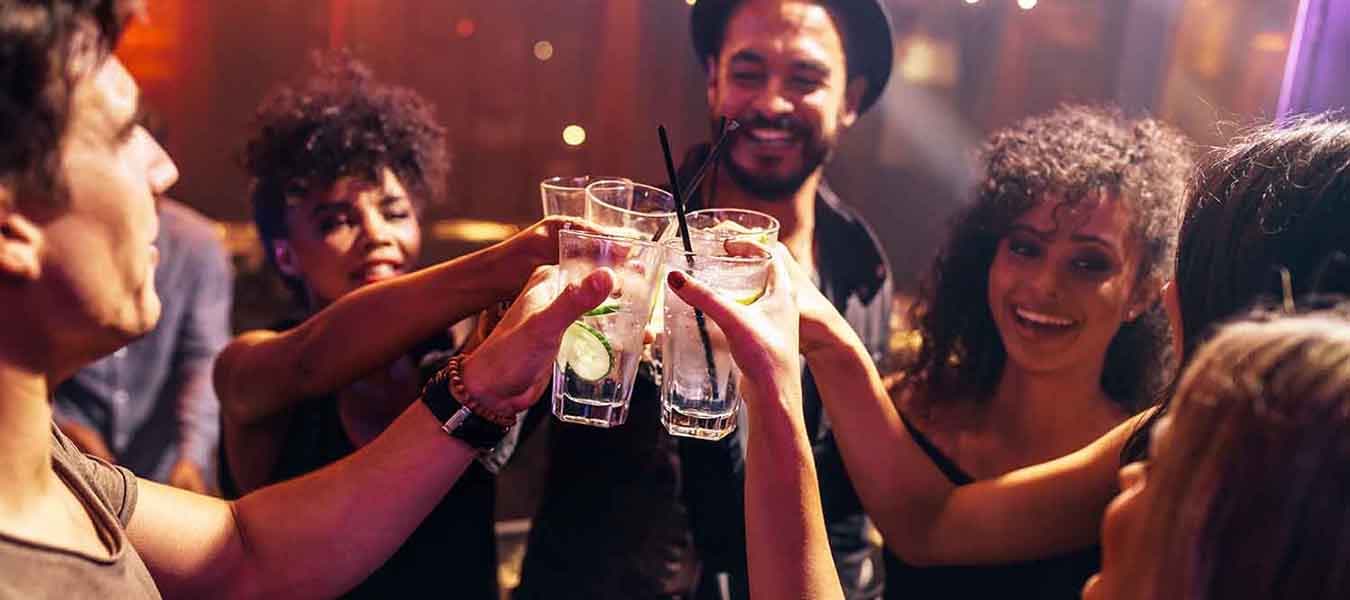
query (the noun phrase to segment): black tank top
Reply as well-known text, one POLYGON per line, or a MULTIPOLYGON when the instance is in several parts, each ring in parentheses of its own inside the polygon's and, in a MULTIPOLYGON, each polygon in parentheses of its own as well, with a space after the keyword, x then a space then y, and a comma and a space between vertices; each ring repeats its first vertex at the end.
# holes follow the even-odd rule
MULTIPOLYGON (((418 598, 460 598, 468 600, 499 600, 496 575, 497 561, 494 527, 495 486, 494 477, 475 460, 441 501, 395 553, 357 587, 342 597, 349 599, 418 598)), ((351 454, 355 449, 340 421, 336 396, 330 395, 308 400, 295 408, 277 462, 267 484, 283 481, 311 472, 351 454)), ((228 499, 239 496, 222 448, 219 454, 221 488, 228 499)), ((430 352, 450 348, 449 339, 438 339, 419 347, 413 356, 420 357, 430 352)), ((342 552, 341 548, 329 548, 316 551, 342 552)))
MULTIPOLYGON (((1083 550, 1042 560, 991 566, 961 566, 917 567, 906 564, 887 549, 885 553, 886 585, 886 600, 896 600, 917 598, 972 599, 1004 598, 1053 599, 1077 600, 1085 581, 1100 568, 1100 550, 1097 545, 1083 550)), ((911 436, 943 474, 956 486, 965 485, 975 481, 941 451, 907 419, 900 415, 911 436)))

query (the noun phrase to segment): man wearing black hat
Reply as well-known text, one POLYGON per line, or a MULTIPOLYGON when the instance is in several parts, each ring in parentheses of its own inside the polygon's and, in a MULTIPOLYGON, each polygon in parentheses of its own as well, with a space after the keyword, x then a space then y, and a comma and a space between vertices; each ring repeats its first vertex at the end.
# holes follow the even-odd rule
MULTIPOLYGON (((781 222, 780 238, 860 334, 878 360, 887 339, 891 285, 884 254, 870 231, 823 183, 822 172, 840 137, 879 96, 891 71, 892 43, 888 16, 877 0, 699 0, 692 9, 691 26, 695 50, 708 71, 708 97, 714 123, 724 116, 741 123, 690 208, 717 207, 748 208, 771 214, 781 222)), ((658 387, 644 370, 635 385, 628 423, 611 430, 551 423, 550 471, 534 521, 516 600, 681 598, 693 586, 695 599, 748 598, 743 510, 743 430, 717 443, 669 437, 658 422, 658 387), (687 555, 691 530, 697 563, 687 555), (602 525, 585 515, 605 514, 602 525)), ((881 596, 881 569, 865 536, 867 519, 846 475, 815 385, 805 385, 805 420, 812 439, 833 556, 849 599, 881 596)), ((680 176, 687 184, 709 149, 701 145, 688 154, 680 176)))
MULTIPOLYGON (((877 100, 889 79, 893 54, 890 20, 879 0, 700 0, 692 10, 691 25, 694 47, 707 72, 707 93, 714 123, 725 117, 739 122, 717 164, 717 170, 694 203, 701 207, 746 208, 771 214, 781 222, 780 239, 864 340, 876 361, 882 359, 889 331, 890 275, 883 251, 869 227, 842 203, 824 182, 823 172, 841 137, 877 100)), ((717 443, 681 439, 680 452, 684 491, 696 550, 702 564, 699 598, 717 598, 728 588, 733 598, 746 598, 743 491, 743 430, 717 443)), ((804 414, 813 449, 832 552, 847 598, 878 598, 883 577, 866 539, 867 519, 846 473, 827 418, 809 371, 804 374, 804 414)), ((707 148, 695 148, 686 158, 684 177, 701 162, 707 148)))

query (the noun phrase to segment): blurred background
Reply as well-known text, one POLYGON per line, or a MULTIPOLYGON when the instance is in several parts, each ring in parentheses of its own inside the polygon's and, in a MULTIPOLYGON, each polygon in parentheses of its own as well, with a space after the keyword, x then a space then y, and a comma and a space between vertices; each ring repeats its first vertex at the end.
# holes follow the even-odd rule
MULTIPOLYGON (((591 173, 620 174, 659 184, 664 178, 655 125, 670 127, 677 147, 709 137, 704 78, 689 46, 687 16, 692 0, 150 0, 150 20, 131 29, 119 50, 166 126, 167 146, 183 173, 174 195, 228 226, 233 249, 243 257, 258 252, 248 233, 247 181, 236 164, 255 106, 272 87, 308 72, 310 51, 346 46, 374 69, 377 77, 414 88, 433 102, 450 135, 454 156, 447 200, 430 210, 432 238, 426 259, 440 260, 502 235, 503 229, 476 221, 522 225, 539 217, 538 181, 549 175, 591 173)), ((880 230, 900 286, 912 288, 943 232, 939 224, 965 196, 971 152, 987 132, 1067 101, 1117 103, 1133 114, 1146 112, 1169 121, 1203 144, 1222 143, 1238 124, 1274 117, 1299 2, 1295 0, 889 0, 897 35, 896 73, 880 105, 859 121, 829 169, 829 181, 880 230)), ((256 255, 240 264, 245 274, 259 263, 256 255)))
MULTIPOLYGON (((272 322, 285 299, 278 284, 264 271, 246 200, 247 182, 237 162, 255 106, 273 86, 308 73, 312 50, 347 47, 374 69, 377 78, 413 88, 433 102, 449 132, 454 157, 446 201, 430 208, 425 261, 440 261, 491 242, 540 217, 538 182, 547 176, 589 173, 628 176, 655 184, 665 181, 655 126, 665 124, 680 147, 709 137, 704 78, 689 43, 688 12, 696 0, 149 0, 151 19, 130 29, 119 51, 165 126, 165 144, 183 173, 173 195, 218 221, 234 256, 238 279, 234 327, 244 329, 272 322)), ((1291 46, 1297 51, 1300 0, 888 0, 896 31, 896 72, 882 101, 848 133, 827 174, 836 191, 874 224, 886 246, 900 291, 913 290, 944 232, 943 222, 967 195, 973 151, 988 132, 1067 101, 1115 103, 1131 114, 1150 114, 1171 122, 1201 144, 1222 144, 1243 125, 1276 117, 1291 46)), ((534 477, 515 468, 505 474, 504 534, 523 529, 516 517, 527 516, 534 477)), ((1304 13, 1330 10, 1337 0, 1303 0, 1304 13)), ((1322 66, 1344 71, 1341 59, 1322 66)))

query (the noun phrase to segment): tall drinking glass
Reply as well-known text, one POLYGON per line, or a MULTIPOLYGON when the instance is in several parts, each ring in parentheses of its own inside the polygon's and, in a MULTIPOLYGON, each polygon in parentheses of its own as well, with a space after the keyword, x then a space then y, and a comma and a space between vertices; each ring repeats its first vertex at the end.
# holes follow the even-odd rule
POLYGON ((587 203, 585 188, 593 182, 605 180, 628 182, 626 178, 583 175, 579 176, 559 176, 547 178, 540 183, 541 196, 544 216, 568 216, 582 218, 587 216, 586 207, 587 203))
MULTIPOLYGON (((707 335, 701 333, 698 314, 675 294, 666 294, 664 309, 664 331, 662 347, 661 421, 671 435, 714 440, 723 438, 735 430, 741 399, 738 386, 739 371, 731 358, 724 334, 712 320, 705 317, 701 321, 707 335)), ((704 283, 723 296, 746 305, 752 305, 765 293, 770 265, 769 257, 746 257, 718 256, 685 252, 678 239, 665 243, 666 267, 671 270, 679 270, 704 283)))
POLYGON ((587 205, 587 218, 592 222, 616 233, 650 241, 658 241, 669 238, 676 230, 676 219, 674 198, 670 193, 655 187, 624 180, 603 180, 592 183, 586 187, 587 205))
POLYGON ((601 305, 583 315, 565 331, 553 372, 552 410, 561 421, 608 428, 623 424, 626 420, 632 389, 643 348, 643 331, 653 311, 653 293, 661 272, 662 248, 656 243, 626 237, 595 234, 574 230, 561 230, 559 234, 559 254, 564 283, 576 283, 598 268, 609 267, 617 278, 613 292, 601 305))

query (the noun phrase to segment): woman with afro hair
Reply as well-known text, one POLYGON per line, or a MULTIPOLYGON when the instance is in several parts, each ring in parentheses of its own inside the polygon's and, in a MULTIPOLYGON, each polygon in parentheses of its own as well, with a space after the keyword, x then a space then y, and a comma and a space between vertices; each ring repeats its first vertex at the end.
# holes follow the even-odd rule
MULTIPOLYGON (((243 494, 270 483, 297 477, 345 457, 375 438, 418 397, 423 384, 453 349, 446 328, 518 293, 536 267, 556 263, 557 231, 567 220, 550 218, 493 247, 416 272, 421 245, 420 217, 425 206, 442 195, 449 164, 444 129, 435 121, 430 104, 410 90, 376 83, 368 70, 345 52, 318 58, 318 72, 297 87, 282 87, 260 104, 255 131, 244 152, 242 163, 252 177, 251 199, 255 221, 267 259, 293 293, 300 320, 279 323, 273 330, 248 332, 235 339, 218 358, 214 377, 222 405, 221 484, 227 495, 243 494)), ((399 597, 425 595, 453 581, 456 598, 498 599, 493 521, 494 481, 487 465, 498 466, 513 445, 505 442, 486 460, 475 462, 394 555, 346 597, 399 597)))

